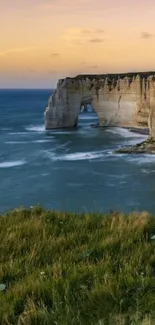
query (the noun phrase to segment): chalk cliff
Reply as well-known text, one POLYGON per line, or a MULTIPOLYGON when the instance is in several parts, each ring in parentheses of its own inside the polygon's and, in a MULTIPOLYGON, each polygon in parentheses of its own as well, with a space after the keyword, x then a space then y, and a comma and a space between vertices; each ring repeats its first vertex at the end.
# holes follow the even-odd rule
POLYGON ((78 115, 82 104, 86 102, 91 103, 98 116, 100 126, 117 126, 132 127, 149 126, 150 132, 150 136, 155 138, 155 72, 150 72, 146 73, 134 73, 120 74, 98 75, 81 75, 74 78, 67 78, 58 81, 57 88, 50 98, 44 115, 45 117, 45 125, 46 129, 50 129, 76 126, 78 121, 78 115))

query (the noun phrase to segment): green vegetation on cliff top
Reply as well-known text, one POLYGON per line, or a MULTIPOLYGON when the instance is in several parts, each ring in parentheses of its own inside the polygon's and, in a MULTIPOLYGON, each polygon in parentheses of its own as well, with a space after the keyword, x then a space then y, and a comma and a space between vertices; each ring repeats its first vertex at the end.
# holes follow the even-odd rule
POLYGON ((0 284, 6 284, 6 290, 0 292, 0 324, 7 325, 77 325, 92 324, 97 325, 110 324, 114 325, 121 324, 155 324, 155 240, 150 238, 155 235, 155 218, 150 216, 146 213, 125 215, 115 213, 103 214, 84 214, 78 215, 44 210, 40 207, 35 207, 31 209, 17 209, 5 215, 0 217, 0 284))

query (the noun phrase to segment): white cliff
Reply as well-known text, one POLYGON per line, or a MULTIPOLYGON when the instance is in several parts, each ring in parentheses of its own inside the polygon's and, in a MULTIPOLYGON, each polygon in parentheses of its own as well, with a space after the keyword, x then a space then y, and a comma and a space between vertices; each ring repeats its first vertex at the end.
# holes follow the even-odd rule
POLYGON ((58 82, 57 87, 54 93, 50 98, 45 113, 45 125, 46 129, 62 128, 73 127, 77 125, 80 108, 82 103, 92 101, 92 105, 98 116, 100 126, 117 126, 132 127, 149 126, 150 130, 150 136, 155 138, 155 73, 128 73, 128 74, 85 76, 81 75, 74 78, 67 78, 58 82))

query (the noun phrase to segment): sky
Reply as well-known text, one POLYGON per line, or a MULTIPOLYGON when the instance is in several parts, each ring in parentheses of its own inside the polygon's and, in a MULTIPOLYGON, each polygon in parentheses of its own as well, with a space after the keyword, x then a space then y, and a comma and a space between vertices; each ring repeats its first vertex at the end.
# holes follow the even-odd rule
POLYGON ((0 88, 55 88, 58 78, 63 78, 69 76, 73 77, 79 74, 92 74, 137 71, 155 70, 155 21, 154 17, 155 9, 155 0, 39 0, 0 0, 0 88))

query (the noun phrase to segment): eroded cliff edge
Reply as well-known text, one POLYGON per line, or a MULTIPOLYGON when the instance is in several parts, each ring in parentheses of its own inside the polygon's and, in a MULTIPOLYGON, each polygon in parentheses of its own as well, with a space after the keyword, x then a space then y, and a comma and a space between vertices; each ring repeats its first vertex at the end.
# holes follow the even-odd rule
POLYGON ((50 98, 44 115, 45 117, 45 125, 46 129, 49 129, 73 127, 77 125, 78 117, 82 101, 91 101, 92 105, 98 116, 100 126, 115 126, 132 127, 149 126, 150 133, 150 137, 155 139, 155 72, 143 72, 141 73, 113 74, 103 75, 80 75, 73 78, 67 78, 59 80, 55 91, 50 98))

